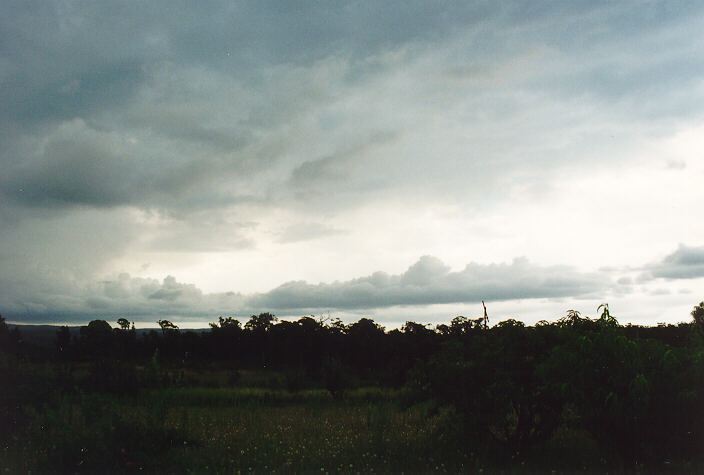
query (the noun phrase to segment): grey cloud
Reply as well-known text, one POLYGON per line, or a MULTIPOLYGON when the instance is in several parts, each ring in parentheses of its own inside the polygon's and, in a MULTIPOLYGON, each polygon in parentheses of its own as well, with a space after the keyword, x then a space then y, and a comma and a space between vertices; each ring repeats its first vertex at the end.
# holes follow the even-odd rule
POLYGON ((22 286, 32 287, 48 278, 55 279, 58 283, 62 280, 73 281, 81 276, 91 275, 96 271, 101 271, 107 262, 128 252, 131 243, 139 237, 141 231, 132 214, 126 210, 120 209, 110 210, 82 209, 67 213, 40 213, 29 215, 11 225, 0 226, 0 266, 2 270, 0 277, 10 280, 16 280, 22 286))
POLYGON ((185 295, 190 293, 191 299, 199 299, 203 295, 201 291, 191 284, 179 284, 173 276, 167 276, 164 280, 161 287, 153 293, 149 294, 147 298, 150 299, 173 301, 185 295))
POLYGON ((4 177, 4 190, 14 201, 39 206, 52 206, 70 203, 102 206, 126 203, 131 199, 137 184, 133 178, 138 164, 134 157, 120 153, 120 149, 125 150, 124 144, 121 148, 110 134, 90 133, 82 121, 76 121, 61 128, 42 148, 37 157, 29 157, 4 177))
POLYGON ((181 295, 181 290, 177 289, 160 289, 152 294, 147 298, 152 299, 173 301, 181 295))
POLYGON ((285 243, 293 243, 313 240, 329 236, 342 234, 344 231, 330 227, 320 223, 312 222, 307 222, 303 223, 295 223, 285 228, 279 235, 276 242, 285 243))
POLYGON ((426 305, 444 303, 475 302, 483 299, 502 300, 545 297, 580 296, 604 290, 607 285, 603 277, 595 274, 582 274, 567 267, 543 267, 531 264, 526 259, 516 259, 510 264, 494 264, 490 265, 470 264, 461 271, 453 272, 439 260, 431 256, 425 256, 401 275, 390 275, 378 272, 369 276, 343 282, 312 284, 301 281, 288 282, 269 292, 251 297, 250 304, 264 308, 302 308, 306 309, 317 308, 357 309, 403 305, 426 305))
MULTIPOLYGON (((4 194, 16 203, 50 207, 79 205, 217 209, 239 204, 241 197, 292 207, 298 202, 343 208, 399 192, 437 196, 465 187, 468 198, 501 196, 524 175, 554 167, 560 158, 594 146, 595 136, 583 133, 583 115, 565 121, 564 96, 554 97, 563 83, 579 86, 566 92, 571 98, 585 93, 605 108, 620 107, 609 94, 615 88, 628 103, 641 104, 644 81, 653 81, 664 109, 682 107, 681 99, 663 92, 689 90, 686 84, 672 84, 672 77, 700 77, 688 58, 696 57, 701 44, 685 33, 698 27, 698 10, 686 2, 672 7, 626 2, 613 6, 521 2, 499 8, 488 3, 447 2, 370 5, 299 3, 288 8, 266 2, 211 2, 177 6, 158 2, 128 8, 107 2, 32 5, 10 2, 0 23, 8 38, 0 43, 6 63, 0 100, 6 113, 0 127, 10 143, 16 126, 39 142, 50 142, 40 155, 28 158, 7 152, 0 158, 4 165, 29 161, 3 181, 4 194), (427 131, 432 145, 444 142, 443 125, 432 128, 433 117, 448 113, 448 125, 469 121, 474 127, 451 135, 466 137, 450 151, 436 145, 426 148, 417 137, 427 131), (52 131, 80 117, 95 133, 93 137, 67 137, 68 143, 56 142, 52 131), (564 150, 545 150, 540 139, 547 133, 568 137, 564 150), (397 132, 393 141, 376 138, 382 122, 397 132), (136 141, 133 147, 115 148, 109 134, 136 141), (447 70, 457 84, 442 84, 430 79, 447 70), (504 93, 506 87, 534 98, 535 105, 504 93), (663 52, 677 52, 684 36, 690 47, 669 60, 663 52), (623 82, 623 87, 606 84, 605 78, 623 82), (658 74, 644 74, 643 68, 650 68, 658 74)), ((687 104, 697 104, 698 98, 685 93, 687 104)))
POLYGON ((469 264, 463 270, 454 272, 434 256, 423 256, 403 274, 393 275, 382 272, 344 282, 323 283, 315 285, 300 281, 286 283, 266 293, 245 295, 233 292, 206 294, 192 284, 183 283, 170 276, 162 280, 132 277, 124 272, 112 279, 91 283, 74 282, 44 293, 29 288, 24 294, 3 300, 4 306, 0 310, 9 320, 28 321, 52 321, 63 318, 82 320, 128 315, 146 319, 167 315, 186 320, 197 318, 214 318, 219 314, 235 314, 246 315, 270 309, 287 315, 327 310, 356 311, 395 306, 422 306, 435 304, 477 302, 481 300, 510 300, 547 297, 583 297, 608 290, 609 282, 600 275, 580 273, 565 266, 544 267, 532 264, 522 257, 509 264, 469 264))
POLYGON ((435 279, 441 278, 450 273, 450 268, 443 263, 438 259, 432 256, 423 256, 402 275, 400 280, 402 285, 421 286, 432 284, 435 279))
POLYGON ((239 203, 255 201, 256 197, 237 192, 237 187, 222 188, 221 181, 238 170, 237 165, 223 164, 219 157, 211 155, 188 157, 189 150, 180 149, 157 140, 142 147, 139 134, 136 139, 128 132, 104 132, 91 127, 83 120, 78 119, 62 124, 45 138, 29 140, 27 145, 13 149, 14 153, 21 154, 21 160, 12 159, 13 163, 7 167, 5 176, 0 181, 1 191, 9 201, 18 205, 49 208, 78 206, 109 207, 131 205, 141 208, 159 207, 166 209, 202 209, 227 207, 239 203))
POLYGON ((76 115, 127 99, 135 94, 141 79, 142 66, 161 61, 177 61, 217 70, 234 71, 235 76, 260 81, 258 67, 262 64, 302 63, 310 64, 341 49, 359 55, 381 48, 436 34, 465 21, 479 22, 487 15, 476 16, 478 8, 458 5, 454 15, 447 15, 446 7, 419 2, 404 2, 403 8, 390 4, 371 6, 349 4, 345 2, 327 4, 323 9, 317 2, 299 2, 287 9, 279 2, 237 2, 214 1, 175 5, 171 2, 158 1, 147 4, 117 5, 113 2, 9 2, 4 5, 0 31, 4 32, 1 53, 11 66, 4 69, 4 86, 1 95, 7 117, 39 120, 71 118, 76 115))
POLYGON ((292 180, 297 186, 321 183, 335 183, 343 180, 349 176, 348 167, 350 166, 343 160, 338 157, 332 156, 305 162, 296 168, 292 173, 292 180))
POLYGON ((685 161, 681 160, 668 160, 666 164, 666 168, 672 170, 683 170, 687 167, 687 163, 685 161))
MULTIPOLYGON (((548 187, 553 170, 576 166, 575 176, 632 155, 620 153, 646 137, 663 137, 688 118, 702 111, 702 5, 692 2, 594 4, 529 0, 499 5, 494 2, 379 2, 373 5, 344 2, 143 2, 138 4, 102 1, 51 2, 5 1, 0 19, 0 214, 1 302, 17 309, 81 309, 88 298, 74 289, 75 281, 101 273, 109 261, 142 244, 145 250, 221 251, 248 248, 258 241, 235 223, 255 219, 266 229, 280 229, 277 213, 297 212, 302 223, 320 223, 322 208, 344 223, 346 210, 375 203, 449 203, 472 213, 517 198, 529 200, 548 187), (147 229, 137 214, 153 212, 172 218, 147 229), (28 288, 45 297, 31 297, 28 288)), ((553 272, 535 265, 536 280, 523 275, 520 262, 502 267, 471 266, 454 273, 427 258, 403 276, 376 273, 357 281, 317 286, 294 282, 255 299, 282 305, 287 292, 303 306, 307 294, 322 304, 355 306, 354 302, 432 302, 508 293, 504 281, 513 283, 516 295, 545 293, 553 272), (422 285, 424 275, 442 283, 422 285)), ((183 289, 166 289, 144 282, 151 292, 128 291, 148 311, 178 311, 178 304, 189 298, 183 289)), ((599 286, 582 275, 564 268, 551 293, 561 294, 599 286)), ((701 275, 699 263, 663 262, 649 270, 661 277, 701 275)), ((309 229, 293 226, 269 237, 291 243, 312 237, 309 229)), ((91 296, 89 308, 119 309, 120 297, 91 296)), ((234 296, 206 297, 215 308, 234 296)), ((317 236, 333 230, 317 228, 317 236)))
POLYGON ((653 278, 676 279, 691 279, 704 277, 704 246, 692 247, 680 244, 674 252, 668 255, 660 262, 648 266, 647 271, 643 276, 644 279, 653 278))
POLYGON ((178 252, 182 253, 201 252, 223 252, 237 250, 251 249, 256 247, 256 242, 249 238, 238 235, 236 231, 228 231, 227 235, 213 234, 209 233, 213 230, 207 229, 203 229, 194 228, 187 230, 175 230, 165 229, 162 235, 155 236, 146 243, 146 249, 153 252, 178 252))
MULTIPOLYGON (((618 111, 632 113, 636 110, 650 118, 689 115, 695 114, 703 99, 698 94, 690 104, 680 91, 694 87, 702 73, 702 66, 695 61, 704 47, 702 40, 692 33, 702 28, 702 6, 689 2, 677 2, 670 4, 622 2, 618 4, 593 6, 580 14, 561 17, 550 23, 552 34, 546 38, 548 45, 564 53, 558 67, 551 67, 546 71, 554 78, 555 92, 563 92, 566 98, 589 97, 604 105, 611 104, 618 111), (586 34, 575 34, 576 28, 586 34), (581 58, 577 63, 575 57, 581 58)), ((554 18, 548 10, 544 19, 554 18)))
POLYGON ((657 288, 648 292, 648 295, 655 296, 670 295, 671 293, 672 292, 668 289, 661 288, 657 288))
POLYGON ((132 277, 128 274, 124 273, 111 280, 91 283, 75 283, 71 286, 65 287, 62 294, 50 294, 35 292, 13 300, 6 300, 1 312, 9 319, 28 322, 35 321, 53 322, 68 319, 79 322, 100 318, 111 319, 120 316, 131 316, 140 320, 147 320, 176 316, 184 320, 200 317, 217 315, 237 309, 246 308, 241 295, 236 293, 205 294, 194 285, 180 282, 170 275, 161 281, 154 279, 132 277))
MULTIPOLYGON (((166 279, 163 283, 148 279, 131 278, 126 274, 109 282, 91 282, 116 268, 123 269, 123 265, 114 266, 114 261, 146 251, 151 252, 145 259, 161 259, 173 264, 189 257, 177 254, 184 251, 195 252, 234 251, 250 244, 247 235, 257 224, 196 215, 194 222, 172 218, 167 219, 155 213, 151 216, 124 208, 105 210, 81 208, 46 214, 29 215, 14 224, 0 227, 0 242, 0 314, 18 315, 18 319, 47 319, 51 321, 63 315, 81 319, 97 312, 108 314, 123 312, 153 314, 209 311, 209 303, 224 299, 228 301, 237 296, 200 298, 201 292, 192 286, 176 285, 173 279, 166 279), (169 253, 160 257, 161 252, 169 253)), ((138 270, 142 259, 127 267, 138 270)), ((215 305, 219 310, 227 306, 215 305)))
POLYGON ((399 139, 398 134, 393 132, 374 132, 358 141, 355 145, 328 156, 307 161, 301 164, 291 172, 290 183, 295 188, 322 187, 333 188, 339 186, 340 182, 347 180, 356 172, 368 173, 368 163, 364 160, 365 155, 385 145, 393 143, 399 139))
POLYGON ((144 233, 143 242, 146 249, 153 252, 217 252, 250 249, 255 247, 255 241, 250 237, 250 233, 258 227, 256 222, 241 222, 221 213, 212 214, 208 210, 189 213, 186 217, 155 213, 154 218, 157 223, 149 234, 144 233))

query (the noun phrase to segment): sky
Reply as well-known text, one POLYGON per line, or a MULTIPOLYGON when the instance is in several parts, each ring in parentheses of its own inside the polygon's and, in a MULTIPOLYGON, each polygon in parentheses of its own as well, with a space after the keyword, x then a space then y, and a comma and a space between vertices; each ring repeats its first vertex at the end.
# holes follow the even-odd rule
POLYGON ((390 329, 408 320, 430 324, 445 323, 455 316, 480 317, 484 299, 491 320, 553 321, 573 308, 592 318, 603 301, 620 323, 654 324, 688 321, 693 306, 704 299, 704 39, 704 5, 700 2, 406 1, 364 2, 100 1, 0 0, 0 305, 0 312, 9 322, 71 324, 125 317, 145 327, 164 317, 184 327, 206 326, 220 315, 241 318, 267 310, 281 317, 330 316, 351 322, 367 316, 390 329))

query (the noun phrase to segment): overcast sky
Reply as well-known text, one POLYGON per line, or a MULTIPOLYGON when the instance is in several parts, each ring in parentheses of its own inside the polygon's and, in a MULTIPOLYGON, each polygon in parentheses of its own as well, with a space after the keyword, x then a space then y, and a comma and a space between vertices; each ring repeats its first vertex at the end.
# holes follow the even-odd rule
POLYGON ((156 319, 167 318, 184 326, 203 326, 223 314, 242 318, 268 310, 280 316, 333 315, 350 322, 366 315, 391 328, 407 320, 429 323, 447 322, 455 315, 480 316, 483 298, 494 322, 510 317, 527 321, 554 320, 572 308, 592 317, 604 301, 621 323, 687 322, 692 307, 704 298, 704 6, 703 2, 405 1, 364 2, 56 1, 0 1, 0 313, 10 322, 82 323, 99 317, 114 322, 120 315, 152 327, 156 319))

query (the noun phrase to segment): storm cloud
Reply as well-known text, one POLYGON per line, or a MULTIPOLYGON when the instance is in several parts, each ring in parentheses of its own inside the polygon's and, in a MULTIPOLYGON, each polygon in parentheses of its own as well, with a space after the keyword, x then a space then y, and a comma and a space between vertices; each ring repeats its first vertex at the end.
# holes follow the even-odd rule
POLYGON ((495 264, 489 265, 469 264, 461 271, 453 272, 440 260, 431 256, 423 256, 403 274, 392 275, 382 272, 344 282, 324 283, 315 285, 300 281, 286 283, 264 294, 251 298, 250 303, 262 308, 282 309, 365 309, 401 305, 423 305, 476 302, 483 300, 502 300, 572 296, 578 297, 604 290, 609 286, 602 275, 582 274, 568 267, 542 267, 534 265, 525 259, 516 259, 510 264, 495 264))
POLYGON ((435 256, 423 256, 402 274, 393 275, 380 271, 367 276, 341 282, 310 284, 304 281, 287 282, 265 293, 245 295, 233 292, 205 293, 193 284, 178 282, 172 275, 161 280, 133 277, 125 272, 112 279, 64 289, 59 293, 30 292, 10 303, 8 315, 12 318, 59 320, 69 315, 87 320, 93 318, 115 318, 121 315, 142 319, 163 315, 171 315, 185 320, 214 318, 218 314, 243 315, 271 310, 287 315, 328 312, 360 311, 393 306, 407 306, 478 302, 485 299, 493 301, 561 297, 567 296, 580 297, 597 296, 609 290, 610 282, 602 275, 581 273, 566 266, 543 267, 532 264, 524 258, 517 258, 510 264, 468 264, 463 270, 454 272, 435 256))
MULTIPOLYGON (((575 298, 608 289, 589 268, 639 266, 683 240, 704 241, 704 227, 688 221, 702 198, 699 136, 704 122, 703 6, 696 2, 621 2, 614 4, 526 1, 498 5, 491 2, 240 2, 206 1, 192 4, 14 0, 5 2, 0 20, 0 272, 0 312, 30 320, 41 314, 89 315, 93 310, 194 315, 228 308, 347 309, 468 302, 481 298, 575 298), (106 293, 108 279, 129 289, 106 293)), ((700 265, 692 260, 698 248, 682 248, 647 272, 666 279, 702 277, 700 265)))
POLYGON ((704 246, 692 247, 680 244, 678 248, 673 252, 665 257, 659 262, 648 267, 648 271, 643 278, 686 279, 694 279, 704 277, 704 246))
MULTIPOLYGON (((286 9, 281 4, 212 2, 176 8, 158 2, 132 7, 91 2, 9 3, 3 19, 3 136, 12 145, 3 149, 3 192, 11 203, 46 207, 75 205, 157 207, 169 210, 194 207, 225 207, 244 199, 276 200, 277 207, 294 196, 310 205, 309 195, 323 192, 335 195, 325 201, 340 206, 410 189, 430 194, 468 180, 482 197, 496 187, 509 188, 527 170, 558 166, 607 132, 583 127, 593 110, 583 108, 583 97, 601 108, 600 121, 639 107, 644 125, 669 117, 673 110, 696 110, 702 94, 679 95, 704 72, 696 55, 703 42, 685 31, 696 31, 698 17, 691 4, 588 6, 532 2, 495 8, 482 3, 428 4, 417 2, 379 6, 297 4, 286 9), (459 143, 452 128, 469 119, 475 124, 459 143), (679 39, 670 27, 676 25, 688 39, 688 48, 672 47, 679 39), (559 133, 561 153, 545 153, 557 145, 546 137, 559 133), (512 96, 503 93, 506 87, 523 92, 512 96)), ((621 140, 637 139, 633 131, 618 129, 621 140)))

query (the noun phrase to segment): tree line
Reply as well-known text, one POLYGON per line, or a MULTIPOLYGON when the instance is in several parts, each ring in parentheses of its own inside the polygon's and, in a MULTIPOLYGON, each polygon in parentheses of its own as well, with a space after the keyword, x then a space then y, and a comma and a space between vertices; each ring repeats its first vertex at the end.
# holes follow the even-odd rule
POLYGON ((205 332, 183 331, 169 321, 159 320, 160 331, 152 330, 139 337, 131 322, 121 318, 116 329, 103 320, 93 320, 74 337, 66 326, 57 331, 55 349, 39 349, 22 342, 21 335, 0 321, 0 346, 7 352, 37 359, 52 357, 68 363, 90 361, 94 366, 97 387, 110 391, 139 390, 140 380, 134 376, 134 366, 141 363, 155 372, 161 367, 180 368, 197 367, 205 362, 219 362, 233 369, 271 369, 287 374, 286 387, 294 392, 307 383, 325 387, 334 398, 343 398, 345 389, 353 386, 378 385, 402 388, 406 404, 426 404, 434 410, 451 410, 460 435, 476 449, 519 460, 540 444, 544 444, 565 428, 586 432, 605 456, 621 460, 626 466, 662 466, 670 460, 701 460, 704 440, 704 301, 692 309, 690 322, 659 326, 620 325, 604 304, 598 318, 590 319, 573 310, 554 322, 541 321, 531 327, 511 318, 489 327, 486 317, 473 319, 460 316, 434 327, 408 321, 399 329, 388 330, 367 317, 353 323, 307 316, 294 321, 279 320, 271 313, 254 314, 243 324, 233 317, 221 317, 205 332))

